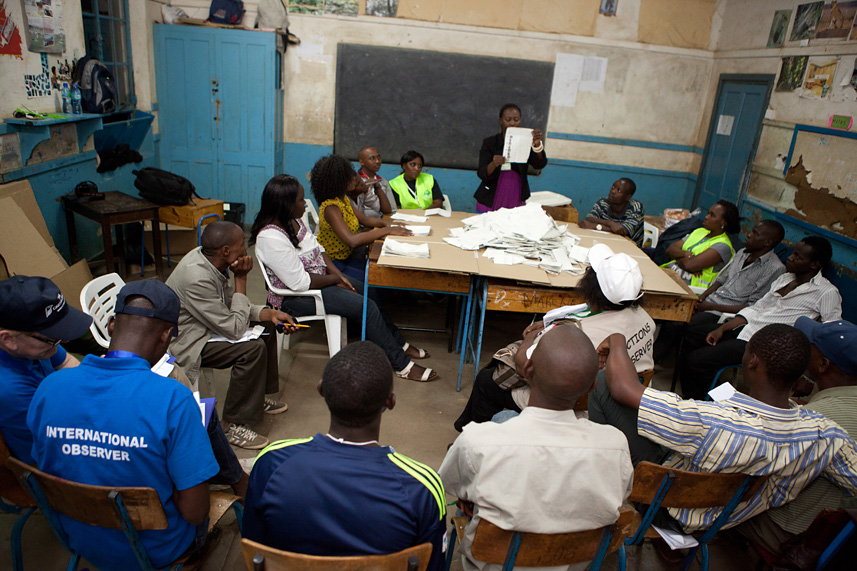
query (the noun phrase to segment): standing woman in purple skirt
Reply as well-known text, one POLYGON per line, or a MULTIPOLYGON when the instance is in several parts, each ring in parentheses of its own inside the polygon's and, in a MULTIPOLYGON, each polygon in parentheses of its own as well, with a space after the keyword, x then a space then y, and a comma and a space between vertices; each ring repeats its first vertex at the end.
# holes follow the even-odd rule
POLYGON ((533 141, 527 163, 506 163, 503 152, 505 134, 508 127, 518 127, 521 122, 521 110, 516 104, 506 104, 501 109, 499 115, 500 132, 484 139, 480 150, 479 163, 477 173, 481 181, 475 195, 477 212, 486 212, 506 208, 512 208, 523 205, 530 194, 527 178, 528 164, 537 169, 544 168, 548 162, 544 150, 543 133, 535 128, 532 133, 533 141))

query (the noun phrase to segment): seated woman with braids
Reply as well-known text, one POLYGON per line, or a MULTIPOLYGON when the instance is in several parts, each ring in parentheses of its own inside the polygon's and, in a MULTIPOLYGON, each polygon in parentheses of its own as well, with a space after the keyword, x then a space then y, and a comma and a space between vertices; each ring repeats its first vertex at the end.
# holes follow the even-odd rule
POLYGON ((401 226, 392 225, 378 218, 369 217, 359 210, 353 208, 348 194, 359 182, 359 177, 348 160, 338 155, 330 155, 322 158, 315 164, 310 174, 311 189, 319 207, 318 241, 338 269, 350 278, 360 281, 364 279, 366 253, 366 246, 388 235, 407 236, 413 233, 401 226), (360 225, 373 229, 365 232, 357 233, 360 225))
MULTIPOLYGON (((287 175, 276 175, 267 184, 262 195, 261 207, 252 227, 250 243, 254 245, 273 286, 298 292, 320 288, 326 312, 346 317, 352 323, 361 324, 363 316, 362 281, 349 279, 334 265, 301 219, 306 209, 304 190, 295 177, 287 175)), ((412 346, 403 339, 397 328, 384 311, 370 299, 367 303, 367 339, 381 347, 399 377, 417 381, 431 381, 438 377, 434 370, 415 364, 413 360, 429 357, 427 352, 412 346)), ((268 302, 275 308, 288 307, 290 314, 296 317, 316 314, 315 301, 310 297, 283 297, 269 291, 268 302)))
MULTIPOLYGON (((590 266, 578 284, 588 307, 572 307, 552 323, 570 323, 580 328, 590 339, 595 347, 613 333, 620 333, 627 339, 627 349, 638 373, 652 369, 654 365, 652 354, 655 327, 652 318, 638 305, 642 292, 642 275, 637 262, 625 253, 614 254, 605 244, 596 244, 589 252, 590 266)), ((462 414, 453 424, 459 432, 470 422, 485 422, 504 409, 520 412, 529 402, 529 388, 521 371, 530 356, 519 353, 521 339, 496 352, 492 360, 477 376, 469 399, 462 414)), ((521 338, 534 331, 546 328, 543 320, 526 327, 521 338)))

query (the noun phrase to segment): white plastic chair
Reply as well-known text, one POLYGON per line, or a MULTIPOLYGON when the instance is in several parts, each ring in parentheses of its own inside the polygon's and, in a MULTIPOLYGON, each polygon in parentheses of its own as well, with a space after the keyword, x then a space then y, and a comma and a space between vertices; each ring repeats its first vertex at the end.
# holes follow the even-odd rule
POLYGON ((659 236, 659 229, 655 226, 648 222, 644 222, 644 237, 643 244, 645 245, 647 241, 650 241, 650 247, 654 248, 657 247, 659 236))
POLYGON ((443 209, 449 212, 451 212, 452 211, 451 202, 449 198, 448 194, 443 194, 444 199, 443 204, 443 209))
POLYGON ((309 228, 312 233, 318 235, 319 218, 317 210, 311 201, 306 200, 306 209, 302 219, 304 223, 309 228))
MULTIPOLYGON (((341 316, 326 313, 320 289, 311 289, 301 292, 296 292, 286 289, 275 288, 271 283, 264 264, 257 253, 256 257, 268 290, 278 295, 286 297, 313 297, 315 302, 316 314, 306 316, 296 317, 295 320, 300 323, 308 321, 324 320, 330 357, 334 356, 347 342, 347 320, 341 316)), ((278 344, 282 344, 283 349, 289 349, 289 335, 278 335, 278 344)))
MULTIPOLYGON (((116 273, 112 273, 95 278, 83 287, 80 297, 81 309, 93 318, 90 330, 96 342, 105 349, 109 347, 110 337, 107 327, 110 317, 114 315, 116 302, 119 292, 126 282, 116 273)), ((213 370, 209 368, 201 368, 200 375, 205 382, 210 395, 215 395, 213 370)), ((198 380, 193 387, 198 390, 198 380)))

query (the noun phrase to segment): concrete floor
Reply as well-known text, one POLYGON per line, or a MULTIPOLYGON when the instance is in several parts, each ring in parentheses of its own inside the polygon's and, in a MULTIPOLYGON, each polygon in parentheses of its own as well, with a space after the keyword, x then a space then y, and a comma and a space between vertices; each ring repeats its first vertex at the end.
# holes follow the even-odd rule
MULTIPOLYGON (((437 370, 440 377, 436 382, 422 383, 395 379, 397 406, 382 417, 381 444, 392 446, 398 451, 435 468, 440 466, 448 446, 458 435, 452 425, 466 402, 472 383, 474 369, 472 364, 465 364, 461 392, 455 391, 458 368, 458 355, 446 353, 447 340, 444 334, 403 331, 404 336, 414 345, 427 349, 433 357, 423 362, 437 370)), ((316 391, 316 384, 328 359, 328 354, 323 325, 313 323, 311 329, 293 334, 290 349, 282 352, 280 362, 282 398, 289 403, 289 410, 283 414, 267 417, 257 428, 271 440, 304 437, 327 431, 329 416, 323 400, 316 391)), ((68 561, 66 554, 53 535, 43 516, 37 511, 26 524, 23 535, 24 569, 48 571, 65 569, 68 561)), ((517 338, 534 316, 527 314, 488 312, 481 362, 485 363, 493 351, 517 338)), ((227 515, 221 540, 206 560, 203 570, 244 570, 237 525, 231 515, 227 515)), ((721 534, 711 546, 711 569, 755 569, 755 558, 740 544, 721 534)), ((391 313, 399 327, 441 328, 446 314, 445 302, 436 303, 425 299, 416 303, 417 311, 391 313)), ((654 570, 679 568, 663 563, 649 544, 628 550, 628 570, 654 570)), ((11 568, 10 535, 15 516, 0 514, 0 569, 11 568)), ((250 299, 261 304, 265 300, 264 282, 255 267, 249 282, 250 299)), ((673 367, 657 368, 653 383, 655 387, 669 389, 673 367)), ((228 382, 228 371, 216 371, 215 378, 218 394, 224 396, 228 382)), ((604 564, 603 569, 616 569, 618 562, 614 554, 604 564)), ((235 449, 239 458, 253 459, 255 452, 235 449)), ((78 569, 95 569, 83 561, 78 569)), ((452 569, 461 569, 456 556, 452 569)))

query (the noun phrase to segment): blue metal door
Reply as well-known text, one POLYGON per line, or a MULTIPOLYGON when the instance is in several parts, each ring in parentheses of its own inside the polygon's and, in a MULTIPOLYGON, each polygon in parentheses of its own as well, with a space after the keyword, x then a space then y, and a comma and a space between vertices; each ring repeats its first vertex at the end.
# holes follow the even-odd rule
POLYGON ((282 131, 282 118, 275 101, 280 74, 276 34, 247 31, 163 25, 154 26, 157 90, 159 107, 160 151, 160 167, 188 177, 202 196, 246 204, 248 213, 252 215, 258 207, 258 198, 265 184, 274 173, 275 154, 282 131))
POLYGON ((702 171, 698 184, 694 205, 706 209, 719 200, 724 199, 737 204, 739 197, 746 185, 761 130, 762 123, 773 83, 773 76, 721 76, 707 141, 702 171))
POLYGON ((186 26, 154 25, 156 75, 158 104, 158 122, 160 137, 160 166, 164 169, 186 177, 194 184, 199 194, 205 197, 218 197, 216 169, 218 152, 216 124, 213 119, 216 115, 216 80, 214 66, 215 36, 205 33, 189 33, 198 31, 186 26))

